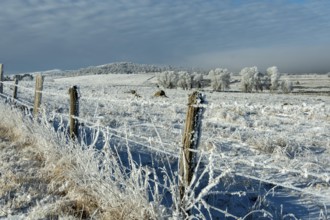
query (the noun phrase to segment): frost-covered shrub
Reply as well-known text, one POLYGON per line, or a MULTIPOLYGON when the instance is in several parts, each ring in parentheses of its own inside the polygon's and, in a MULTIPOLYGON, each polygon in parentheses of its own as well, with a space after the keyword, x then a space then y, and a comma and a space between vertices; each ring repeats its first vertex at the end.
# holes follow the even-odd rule
POLYGON ((267 70, 267 73, 270 78, 271 81, 270 90, 273 91, 277 90, 279 86, 279 80, 281 75, 280 74, 277 67, 275 66, 271 67, 270 66, 267 70))
POLYGON ((255 91, 259 92, 257 91, 260 91, 258 90, 263 91, 263 84, 262 77, 263 79, 263 74, 259 72, 256 72, 253 77, 254 83, 254 87, 255 91))
POLYGON ((287 94, 288 93, 292 92, 293 90, 293 84, 292 82, 288 80, 285 80, 281 82, 281 88, 282 92, 287 94))
POLYGON ((177 86, 185 90, 191 89, 195 87, 196 88, 202 88, 203 74, 195 72, 191 74, 186 71, 179 71, 177 75, 178 77, 177 86))
POLYGON ((200 88, 202 87, 203 75, 204 74, 194 72, 193 74, 193 78, 194 84, 196 87, 196 88, 200 88))
POLYGON ((229 88, 230 87, 230 83, 231 73, 227 70, 229 69, 217 68, 214 70, 210 70, 209 75, 209 76, 211 79, 211 86, 214 91, 224 91, 224 90, 229 88))
MULTIPOLYGON (((246 92, 252 92, 252 91, 256 84, 257 85, 256 80, 260 81, 259 76, 258 68, 255 66, 251 67, 247 67, 243 68, 240 72, 241 78, 241 91, 246 92)), ((259 83, 258 81, 259 85, 261 82, 259 83)))
POLYGON ((176 87, 178 79, 178 74, 176 72, 172 71, 166 71, 159 73, 157 76, 158 83, 159 85, 165 87, 163 88, 167 88, 171 89, 176 87))
POLYGON ((177 86, 180 87, 185 90, 192 89, 193 85, 193 78, 194 76, 185 71, 180 71, 180 73, 179 71, 177 75, 178 77, 177 86))
POLYGON ((261 79, 262 86, 262 90, 270 90, 271 85, 271 81, 270 77, 266 74, 264 74, 261 79))

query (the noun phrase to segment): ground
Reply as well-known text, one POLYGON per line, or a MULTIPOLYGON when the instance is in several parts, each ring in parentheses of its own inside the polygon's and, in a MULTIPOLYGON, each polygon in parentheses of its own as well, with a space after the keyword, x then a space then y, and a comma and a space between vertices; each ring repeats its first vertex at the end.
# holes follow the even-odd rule
MULTIPOLYGON (((229 92, 215 93, 206 88, 203 92, 208 102, 205 106, 200 149, 208 158, 210 154, 215 158, 213 168, 216 175, 225 171, 230 173, 213 194, 223 195, 214 199, 213 205, 232 214, 242 217, 251 210, 266 209, 275 215, 289 218, 291 214, 302 219, 315 219, 329 210, 330 200, 329 182, 330 178, 329 160, 330 148, 330 98, 327 92, 329 79, 325 76, 309 75, 307 76, 285 76, 299 82, 296 92, 303 89, 302 94, 271 94, 267 92, 247 94, 237 92, 238 85, 233 85, 229 92)), ((94 131, 92 142, 98 146, 104 147, 103 139, 97 140, 101 134, 107 133, 111 143, 128 146, 134 149, 138 148, 145 154, 162 154, 170 155, 171 163, 177 158, 181 141, 189 91, 178 89, 165 91, 168 98, 153 97, 154 93, 160 89, 156 87, 156 77, 152 74, 134 74, 126 75, 111 74, 89 76, 45 78, 42 109, 50 122, 58 121, 65 124, 68 112, 68 88, 73 85, 80 85, 80 123, 94 131), (134 90, 141 96, 137 98, 128 91, 134 90)), ((4 207, 14 207, 13 204, 34 207, 41 198, 32 187, 46 188, 43 182, 29 186, 20 183, 40 178, 38 170, 44 165, 39 154, 33 150, 33 143, 19 144, 4 137, 1 146, 1 169, 7 172, 0 177, 8 189, 2 195, 4 207), (29 179, 20 178, 21 173, 29 173, 29 179), (31 157, 34 163, 26 163, 31 157), (19 187, 15 192, 12 187, 19 187), (14 157, 19 159, 16 164, 14 157), (27 171, 20 170, 27 167, 27 171), (7 179, 14 179, 10 183, 7 179)), ((20 100, 33 101, 33 82, 20 82, 19 95, 20 100)), ((153 164, 141 157, 139 163, 150 166, 153 164)), ((10 88, 6 87, 6 93, 11 94, 10 88)), ((16 209, 8 208, 13 214, 16 209)), ((25 209, 18 209, 21 214, 25 209)), ((208 201, 213 200, 208 196, 208 201)))

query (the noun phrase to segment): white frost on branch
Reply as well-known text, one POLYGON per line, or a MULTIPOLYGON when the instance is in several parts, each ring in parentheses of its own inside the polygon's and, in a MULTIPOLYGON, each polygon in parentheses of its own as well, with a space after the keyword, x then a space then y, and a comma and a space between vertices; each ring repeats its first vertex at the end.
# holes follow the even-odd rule
POLYGON ((165 71, 163 72, 162 72, 157 75, 157 79, 160 86, 171 89, 176 87, 178 79, 178 74, 176 72, 172 71, 165 71))
POLYGON ((190 74, 186 71, 179 71, 177 75, 178 75, 178 77, 177 86, 180 87, 185 90, 192 89, 193 85, 193 77, 195 77, 191 74, 190 74))
POLYGON ((244 92, 252 92, 253 88, 256 86, 258 77, 259 77, 259 72, 257 67, 255 66, 251 67, 247 67, 243 68, 240 72, 241 78, 241 90, 244 92))
POLYGON ((210 69, 209 76, 211 79, 211 86, 214 91, 224 91, 225 89, 229 89, 230 85, 231 74, 228 69, 219 68, 215 68, 217 69, 211 70, 210 69))
POLYGON ((288 80, 285 80, 281 82, 281 88, 282 92, 286 94, 292 92, 293 90, 293 84, 292 82, 288 80))
POLYGON ((277 90, 279 86, 279 80, 281 75, 277 67, 276 66, 272 66, 267 69, 267 74, 270 78, 271 83, 270 90, 273 91, 277 90))

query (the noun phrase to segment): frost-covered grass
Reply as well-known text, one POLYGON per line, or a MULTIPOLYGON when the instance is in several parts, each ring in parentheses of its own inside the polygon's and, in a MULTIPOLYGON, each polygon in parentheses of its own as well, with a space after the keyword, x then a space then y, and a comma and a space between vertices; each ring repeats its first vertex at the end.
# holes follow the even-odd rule
MULTIPOLYGON (((194 210, 191 215, 196 217, 211 216, 212 206, 206 204, 204 198, 221 180, 225 179, 229 171, 216 175, 213 171, 214 163, 212 159, 202 167, 202 173, 199 168, 194 175, 191 186, 185 193, 184 202, 179 199, 178 182, 175 168, 170 168, 175 162, 169 157, 151 158, 152 167, 144 165, 143 157, 138 164, 127 143, 124 153, 120 145, 111 144, 112 137, 103 130, 104 140, 104 147, 98 150, 94 144, 86 145, 84 141, 74 142, 70 141, 66 133, 56 132, 46 118, 42 117, 35 121, 8 106, 1 104, 0 143, 1 168, 0 217, 15 219, 50 219, 54 218, 69 219, 178 219, 185 218, 187 210, 194 210), (156 164, 162 164, 163 167, 157 167, 156 164), (157 158, 163 162, 153 161, 157 158)), ((197 168, 201 166, 201 156, 197 168)), ((222 210, 223 215, 228 213, 222 210)))
MULTIPOLYGON (((329 182, 330 178, 329 160, 330 138, 330 97, 326 95, 309 95, 257 93, 247 94, 243 93, 213 92, 206 88, 204 93, 208 102, 204 114, 200 150, 203 156, 193 190, 187 193, 186 198, 195 205, 194 215, 198 217, 198 209, 206 217, 209 210, 213 217, 223 217, 220 210, 226 210, 230 213, 239 217, 256 218, 251 212, 265 214, 270 219, 289 218, 294 215, 298 218, 315 218, 329 208, 330 202, 329 182), (209 192, 202 191, 213 182, 209 178, 214 174, 215 185, 209 192), (202 175, 204 170, 208 171, 202 175)), ((177 182, 177 161, 185 117, 187 97, 190 92, 179 89, 164 90, 169 98, 153 97, 156 90, 154 74, 140 74, 138 75, 104 75, 46 79, 44 87, 43 104, 48 120, 57 126, 64 126, 68 111, 68 88, 72 85, 80 85, 80 121, 83 127, 92 131, 92 137, 87 138, 88 144, 95 144, 98 149, 112 149, 115 144, 120 155, 128 149, 132 151, 132 163, 122 161, 126 172, 121 172, 124 176, 125 181, 130 179, 126 169, 134 170, 142 176, 136 175, 134 184, 140 183, 139 188, 132 188, 146 196, 133 198, 143 201, 138 210, 146 210, 155 216, 178 216, 180 212, 179 204, 176 192, 177 182), (154 196, 146 195, 145 181, 136 181, 150 171, 158 175, 148 175, 148 182, 157 182, 154 178, 159 178, 159 190, 154 196), (128 92, 133 89, 142 97, 140 99, 128 92), (103 140, 108 140, 109 145, 104 144, 103 140), (158 170, 159 166, 165 167, 162 171, 158 170), (171 156, 164 158, 164 152, 171 156), (155 155, 150 158, 145 155, 155 155)), ((33 90, 19 89, 19 98, 32 101, 34 82, 23 82, 19 84, 33 90)), ((84 151, 97 158, 90 166, 97 167, 97 161, 103 161, 103 153, 95 153, 93 149, 86 146, 84 151)), ((85 176, 84 170, 90 169, 86 158, 82 157, 83 170, 77 169, 78 176, 85 176)), ((89 188, 98 181, 83 181, 84 188, 89 188)), ((147 184, 148 192, 156 192, 154 185, 147 184)))
POLYGON ((131 172, 127 173, 115 156, 109 151, 99 151, 92 147, 84 146, 74 142, 68 141, 64 134, 54 132, 51 128, 23 117, 15 110, 1 104, 0 127, 0 154, 1 158, 0 163, 1 176, 0 181, 0 217, 20 219, 39 219, 60 217, 66 219, 90 219, 153 219, 160 214, 156 213, 162 206, 152 206, 146 193, 148 188, 144 181, 148 182, 143 174, 143 166, 136 167, 131 160, 131 172))

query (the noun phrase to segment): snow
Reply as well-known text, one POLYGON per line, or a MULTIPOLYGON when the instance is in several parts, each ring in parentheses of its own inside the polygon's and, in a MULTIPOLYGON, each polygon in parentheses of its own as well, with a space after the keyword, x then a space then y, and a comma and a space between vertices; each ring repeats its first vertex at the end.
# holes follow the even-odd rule
POLYGON ((135 86, 140 86, 147 82, 154 82, 149 78, 154 78, 154 75, 148 74, 144 74, 140 73, 142 74, 119 74, 97 75, 90 75, 84 76, 70 77, 66 77, 54 79, 54 80, 56 84, 67 85, 67 84, 71 85, 76 84, 80 86, 89 86, 93 83, 93 86, 116 86, 121 85, 126 86, 124 85, 135 86))
POLYGON ((40 203, 46 205, 56 200, 56 196, 50 194, 47 189, 47 184, 43 181, 41 181, 41 175, 40 171, 42 168, 42 164, 37 160, 36 153, 32 146, 24 147, 17 143, 13 143, 0 138, 0 171, 1 175, 0 182, 1 187, 0 194, 0 218, 7 217, 10 219, 24 219, 24 213, 28 209, 37 209, 40 203))
MULTIPOLYGON (((321 94, 317 95, 255 93, 211 92, 211 88, 206 88, 203 92, 209 104, 203 105, 205 109, 202 124, 202 131, 200 145, 200 156, 203 162, 200 166, 201 171, 206 166, 208 171, 202 178, 196 176, 196 185, 192 187, 197 195, 190 194, 189 199, 195 202, 190 204, 204 205, 203 214, 207 216, 205 209, 210 209, 211 215, 223 217, 219 210, 225 211, 234 216, 242 217, 258 210, 263 214, 270 213, 273 219, 293 215, 299 219, 316 219, 330 207, 330 191, 329 187, 330 171, 330 96, 321 94), (206 203, 216 208, 207 207, 206 203)), ((107 133, 112 141, 119 145, 125 145, 137 150, 143 155, 154 154, 156 158, 170 155, 169 164, 175 169, 181 142, 187 106, 188 96, 192 91, 178 89, 164 90, 169 98, 153 97, 154 93, 160 89, 156 87, 157 80, 154 74, 117 74, 64 77, 46 77, 43 94, 43 107, 50 121, 67 121, 68 109, 68 88, 73 85, 78 85, 80 89, 80 120, 85 126, 95 130, 92 142, 98 146, 105 144, 97 140, 100 134, 107 133), (129 90, 135 90, 140 98, 131 94, 129 90)), ((19 98, 32 102, 34 82, 19 82, 19 98)), ((142 158, 138 162, 152 166, 152 162, 142 158)), ((5 93, 11 93, 9 86, 5 86, 5 93)), ((312 87, 316 88, 314 79, 312 87)), ((25 200, 29 201, 27 193, 25 200)))

